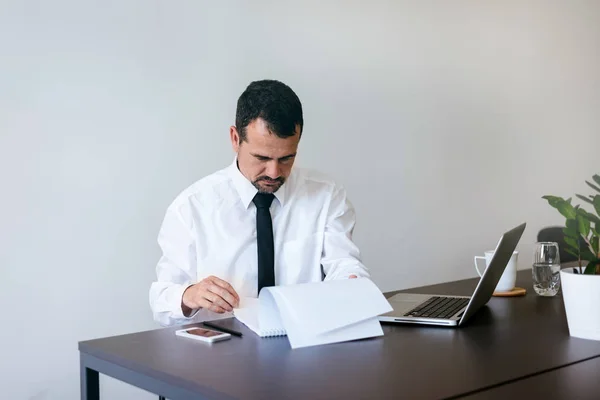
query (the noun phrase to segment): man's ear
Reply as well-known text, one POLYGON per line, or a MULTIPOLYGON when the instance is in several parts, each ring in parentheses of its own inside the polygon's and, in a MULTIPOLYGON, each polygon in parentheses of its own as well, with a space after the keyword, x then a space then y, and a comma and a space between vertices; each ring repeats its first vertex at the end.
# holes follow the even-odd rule
POLYGON ((231 126, 230 129, 230 138, 232 146, 233 149, 235 153, 239 153, 239 148, 241 143, 239 134, 235 126, 231 126))

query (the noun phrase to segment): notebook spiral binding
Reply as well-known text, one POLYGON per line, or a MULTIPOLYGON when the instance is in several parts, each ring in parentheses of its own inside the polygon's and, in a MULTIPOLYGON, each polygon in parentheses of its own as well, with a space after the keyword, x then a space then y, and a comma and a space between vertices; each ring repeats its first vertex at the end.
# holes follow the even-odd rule
POLYGON ((264 337, 283 336, 287 335, 287 332, 283 329, 270 329, 262 332, 262 336, 264 337))

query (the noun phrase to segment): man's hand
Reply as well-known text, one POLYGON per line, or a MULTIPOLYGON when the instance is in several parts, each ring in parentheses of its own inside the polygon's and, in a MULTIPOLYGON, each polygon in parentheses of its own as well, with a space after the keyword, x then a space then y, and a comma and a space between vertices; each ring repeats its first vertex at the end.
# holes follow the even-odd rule
POLYGON ((182 303, 182 310, 185 316, 189 316, 194 309, 203 308, 218 313, 224 313, 231 310, 239 305, 239 296, 230 284, 223 280, 213 276, 210 276, 195 284, 187 288, 183 294, 182 303))

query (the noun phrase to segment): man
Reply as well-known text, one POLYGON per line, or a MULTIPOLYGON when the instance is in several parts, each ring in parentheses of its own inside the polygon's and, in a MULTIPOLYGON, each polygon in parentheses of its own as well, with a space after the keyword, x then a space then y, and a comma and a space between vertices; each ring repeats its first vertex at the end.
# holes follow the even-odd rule
POLYGON ((262 287, 321 281, 324 275, 326 280, 370 277, 361 261, 359 251, 351 239, 356 217, 344 190, 328 177, 315 172, 293 167, 303 128, 303 116, 301 102, 293 91, 283 83, 271 79, 251 83, 238 99, 235 126, 230 127, 230 139, 236 156, 232 165, 200 180, 183 191, 168 208, 158 238, 163 253, 157 265, 157 280, 151 284, 149 299, 155 320, 165 326, 218 318, 239 305, 240 297, 257 297, 262 287))

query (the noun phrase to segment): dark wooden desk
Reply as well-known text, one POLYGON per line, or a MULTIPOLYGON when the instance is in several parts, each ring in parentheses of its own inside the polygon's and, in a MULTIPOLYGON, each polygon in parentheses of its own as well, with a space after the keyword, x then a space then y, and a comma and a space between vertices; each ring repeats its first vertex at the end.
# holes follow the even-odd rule
MULTIPOLYGON (((174 400, 194 398, 229 399, 300 398, 413 398, 428 399, 449 398, 470 394, 532 374, 538 373, 600 355, 600 343, 569 337, 561 296, 546 298, 535 296, 531 286, 531 270, 518 272, 517 285, 528 289, 528 296, 513 298, 492 298, 486 307, 479 311, 466 326, 459 328, 431 327, 404 325, 384 325, 385 337, 292 350, 286 337, 261 339, 238 323, 245 336, 209 345, 175 337, 176 327, 80 342, 82 398, 97 399, 99 372, 174 400)), ((471 279, 406 291, 415 292, 469 295, 474 290, 477 280, 471 279)))
POLYGON ((557 369, 528 378, 520 380, 468 396, 464 397, 465 400, 494 400, 517 399, 526 396, 533 399, 556 400, 568 399, 573 400, 596 400, 600 398, 600 359, 599 357, 557 369))

